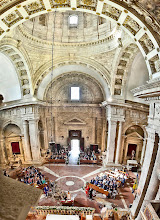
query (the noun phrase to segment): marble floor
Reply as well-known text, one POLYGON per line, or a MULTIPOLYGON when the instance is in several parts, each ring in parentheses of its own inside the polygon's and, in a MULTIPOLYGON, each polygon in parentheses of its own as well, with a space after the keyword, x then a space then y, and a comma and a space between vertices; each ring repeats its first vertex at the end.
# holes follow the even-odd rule
MULTIPOLYGON (((101 212, 100 211, 99 205, 100 206, 104 204, 108 204, 106 205, 112 204, 115 206, 122 208, 128 208, 131 203, 133 203, 134 197, 131 191, 132 191, 132 187, 134 182, 134 178, 137 177, 132 173, 130 173, 131 178, 125 183, 125 187, 123 188, 119 188, 119 195, 115 198, 117 199, 110 199, 103 197, 105 196, 99 193, 96 193, 96 196, 91 200, 86 196, 85 192, 84 187, 87 181, 89 182, 92 178, 104 171, 108 169, 97 165, 75 165, 53 164, 46 164, 46 165, 39 167, 44 175, 50 179, 56 181, 58 186, 63 190, 66 191, 70 191, 72 199, 73 197, 74 199, 74 205, 76 206, 91 207, 95 208, 97 213, 101 212)), ((38 205, 61 205, 54 201, 53 202, 52 198, 46 198, 43 194, 38 205)))

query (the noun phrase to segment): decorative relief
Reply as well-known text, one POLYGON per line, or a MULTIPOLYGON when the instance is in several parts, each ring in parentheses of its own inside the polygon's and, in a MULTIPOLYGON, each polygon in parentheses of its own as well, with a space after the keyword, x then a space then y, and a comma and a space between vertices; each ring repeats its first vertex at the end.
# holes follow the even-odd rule
POLYGON ((40 1, 36 1, 24 6, 23 6, 26 11, 28 14, 29 15, 31 15, 38 12, 45 10, 45 8, 44 4, 42 0, 38 0, 40 1))
POLYGON ((23 19, 23 17, 18 10, 15 10, 15 11, 9 14, 1 20, 8 26, 9 27, 10 27, 16 23, 23 19))
POLYGON ((123 24, 124 28, 125 27, 135 36, 137 32, 141 29, 140 25, 133 19, 129 16, 127 16, 123 24))
POLYGON ((141 45, 146 54, 147 54, 153 50, 154 48, 155 50, 155 48, 151 40, 146 33, 140 38, 139 42, 141 45))
POLYGON ((116 79, 115 81, 115 85, 122 85, 122 79, 116 79))
POLYGON ((31 94, 30 93, 30 89, 24 89, 23 91, 23 95, 31 94))
POLYGON ((153 74, 160 71, 160 65, 159 56, 157 55, 153 57, 149 60, 149 63, 152 71, 152 75, 153 74))
POLYGON ((114 91, 114 95, 121 95, 121 89, 116 89, 115 87, 114 91))
POLYGON ((159 0, 139 0, 139 2, 153 15, 159 22, 160 20, 160 4, 159 0))
POLYGON ((62 7, 63 4, 63 7, 70 7, 70 1, 68 0, 49 0, 50 4, 52 8, 62 7))
POLYGON ((115 20, 118 21, 119 18, 122 12, 121 10, 120 12, 120 10, 105 3, 104 3, 103 7, 102 14, 104 14, 109 17, 110 17, 115 20))
POLYGON ((77 7, 80 8, 85 8, 91 10, 96 11, 97 4, 97 0, 80 0, 78 1, 77 2, 77 7))
POLYGON ((128 73, 127 72, 127 66, 130 60, 134 54, 135 51, 137 51, 137 46, 135 44, 131 44, 126 48, 125 48, 124 52, 123 52, 117 68, 117 72, 116 74, 117 76, 115 80, 114 87, 115 87, 114 90, 114 95, 121 95, 122 93, 122 91, 121 91, 123 87, 122 88, 122 84, 124 87, 124 82, 126 81, 123 81, 124 74, 128 73), (121 75, 121 79, 120 77, 121 75))
POLYGON ((1 0, 0 3, 0 9, 4 8, 5 7, 14 1, 12 0, 1 0))
POLYGON ((0 37, 4 32, 4 31, 0 26, 0 37))

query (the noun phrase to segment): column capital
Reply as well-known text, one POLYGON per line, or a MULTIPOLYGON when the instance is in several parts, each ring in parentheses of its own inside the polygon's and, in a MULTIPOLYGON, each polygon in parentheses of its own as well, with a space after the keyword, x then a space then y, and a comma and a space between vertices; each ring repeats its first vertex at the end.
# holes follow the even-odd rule
POLYGON ((27 125, 28 123, 28 121, 26 120, 24 120, 22 121, 23 125, 27 125))
POLYGON ((117 124, 117 120, 109 118, 110 119, 107 119, 109 123, 113 124, 111 125, 116 125, 117 124))
POLYGON ((27 120, 29 121, 27 122, 31 123, 35 123, 39 121, 39 118, 32 118, 27 120))

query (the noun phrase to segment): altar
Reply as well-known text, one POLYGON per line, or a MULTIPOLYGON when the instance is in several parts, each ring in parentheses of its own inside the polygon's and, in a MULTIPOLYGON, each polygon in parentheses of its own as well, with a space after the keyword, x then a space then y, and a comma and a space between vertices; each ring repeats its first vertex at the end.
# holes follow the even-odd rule
POLYGON ((127 169, 130 170, 134 167, 137 168, 138 166, 138 162, 135 160, 127 160, 127 169))
POLYGON ((77 215, 58 215, 54 214, 56 215, 52 214, 48 214, 46 217, 46 220, 79 220, 79 216, 77 215))

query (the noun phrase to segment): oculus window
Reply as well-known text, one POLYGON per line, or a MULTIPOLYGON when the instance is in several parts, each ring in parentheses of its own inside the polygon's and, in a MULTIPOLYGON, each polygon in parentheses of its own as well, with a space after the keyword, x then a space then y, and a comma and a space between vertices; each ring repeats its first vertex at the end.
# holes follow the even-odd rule
POLYGON ((70 15, 68 19, 69 19, 69 27, 77 27, 78 25, 78 16, 76 15, 70 15))
POLYGON ((80 100, 80 88, 78 87, 71 87, 71 100, 75 100, 76 101, 80 100))

